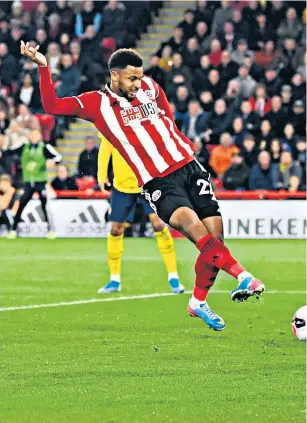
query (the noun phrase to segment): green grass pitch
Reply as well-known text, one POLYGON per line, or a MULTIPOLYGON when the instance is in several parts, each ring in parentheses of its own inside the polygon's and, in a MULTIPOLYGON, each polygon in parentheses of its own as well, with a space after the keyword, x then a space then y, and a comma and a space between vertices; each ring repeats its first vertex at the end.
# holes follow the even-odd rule
MULTIPOLYGON (((226 292, 235 286, 235 280, 222 272, 219 276, 214 291, 209 297, 210 306, 226 320, 226 329, 219 334, 206 328, 199 319, 191 319, 185 311, 189 295, 159 297, 0 312, 1 423, 259 423, 305 423, 305 344, 296 340, 291 331, 292 314, 306 302, 305 292, 305 241, 259 240, 229 240, 227 244, 235 256, 252 272, 264 281, 269 291, 262 300, 238 304, 233 303, 226 292)), ((59 240, 19 239, 15 241, 0 240, 0 271, 1 307, 68 302, 103 297, 96 294, 97 289, 107 282, 106 240, 77 239, 59 240)), ((154 239, 126 239, 122 276, 123 291, 113 297, 169 292, 166 273, 154 239)), ((193 287, 193 267, 197 253, 195 247, 186 240, 177 240, 176 244, 179 272, 187 291, 193 287)))

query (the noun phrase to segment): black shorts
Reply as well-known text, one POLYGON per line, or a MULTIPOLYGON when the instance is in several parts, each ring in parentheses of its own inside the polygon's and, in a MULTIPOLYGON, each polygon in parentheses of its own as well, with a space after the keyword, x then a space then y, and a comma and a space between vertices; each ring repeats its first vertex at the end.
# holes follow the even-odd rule
POLYGON ((162 178, 155 178, 147 183, 143 186, 142 193, 153 209, 164 222, 168 223, 175 210, 181 207, 187 207, 195 211, 198 216, 201 220, 208 217, 215 216, 221 216, 218 203, 215 197, 210 181, 210 175, 195 159, 193 161, 174 172, 162 178))

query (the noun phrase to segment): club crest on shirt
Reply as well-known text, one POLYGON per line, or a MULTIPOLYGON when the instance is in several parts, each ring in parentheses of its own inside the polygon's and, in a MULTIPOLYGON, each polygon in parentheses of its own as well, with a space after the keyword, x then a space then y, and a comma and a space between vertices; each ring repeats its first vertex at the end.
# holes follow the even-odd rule
POLYGON ((152 195, 152 199, 153 201, 157 201, 161 196, 161 191, 159 190, 155 190, 152 195))

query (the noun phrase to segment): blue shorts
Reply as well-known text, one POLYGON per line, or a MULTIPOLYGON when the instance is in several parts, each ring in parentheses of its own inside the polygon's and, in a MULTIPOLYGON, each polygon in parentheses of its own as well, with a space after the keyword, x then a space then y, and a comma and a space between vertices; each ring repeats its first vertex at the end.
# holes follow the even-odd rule
POLYGON ((130 194, 121 192, 117 190, 113 187, 111 197, 111 212, 109 216, 109 221, 123 223, 127 222, 132 223, 134 219, 136 204, 141 204, 143 208, 146 215, 154 213, 153 210, 145 199, 141 194, 130 194))

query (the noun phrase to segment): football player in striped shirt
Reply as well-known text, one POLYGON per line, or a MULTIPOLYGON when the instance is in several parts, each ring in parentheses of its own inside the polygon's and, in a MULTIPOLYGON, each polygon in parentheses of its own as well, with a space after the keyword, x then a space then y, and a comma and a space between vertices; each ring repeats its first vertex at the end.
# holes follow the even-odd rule
POLYGON ((21 42, 21 53, 39 64, 40 86, 43 106, 46 112, 57 115, 73 115, 93 122, 96 127, 120 153, 136 175, 144 196, 153 209, 163 221, 179 231, 195 244, 199 252, 195 265, 196 279, 192 297, 188 305, 188 311, 191 316, 201 318, 210 329, 221 330, 225 328, 225 321, 208 306, 207 297, 220 269, 237 279, 238 286, 229 293, 233 301, 244 301, 253 296, 259 297, 266 288, 234 258, 223 241, 223 223, 218 203, 213 193, 209 174, 197 161, 194 154, 195 148, 192 142, 176 128, 169 103, 162 88, 150 78, 144 75, 142 57, 133 49, 120 49, 113 53, 108 62, 111 80, 102 90, 84 93, 75 97, 57 98, 46 58, 38 52, 39 45, 34 48, 21 42))
POLYGON ((111 199, 111 212, 109 219, 112 223, 111 230, 108 236, 107 244, 108 262, 110 273, 110 281, 103 287, 98 290, 98 293, 120 292, 121 288, 121 266, 124 249, 124 245, 123 240, 125 228, 125 223, 133 219, 135 208, 138 201, 142 204, 145 212, 148 216, 153 228, 159 250, 163 258, 168 274, 168 279, 172 292, 176 294, 183 293, 185 289, 180 283, 177 271, 176 253, 175 252, 174 241, 167 225, 154 212, 144 197, 141 196, 141 191, 136 177, 132 170, 119 153, 103 135, 99 134, 101 142, 98 159, 98 181, 103 191, 107 180, 108 167, 111 157, 114 175, 111 199))

